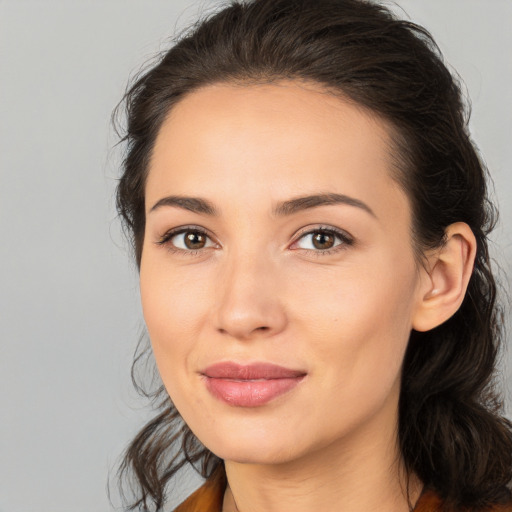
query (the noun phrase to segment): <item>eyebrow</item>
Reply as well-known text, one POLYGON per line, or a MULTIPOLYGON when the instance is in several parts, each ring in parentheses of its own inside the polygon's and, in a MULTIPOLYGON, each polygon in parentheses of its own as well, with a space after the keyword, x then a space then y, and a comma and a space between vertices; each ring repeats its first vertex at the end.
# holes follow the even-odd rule
MULTIPOLYGON (((277 217, 289 216, 301 211, 325 205, 343 204, 361 209, 376 218, 376 215, 368 205, 360 200, 343 194, 329 193, 321 193, 312 195, 302 196, 281 202, 275 205, 272 210, 272 216, 277 217)), ((164 206, 169 206, 181 208, 196 213, 216 217, 220 215, 218 209, 209 201, 204 198, 174 195, 159 199, 150 210, 150 213, 164 206)))

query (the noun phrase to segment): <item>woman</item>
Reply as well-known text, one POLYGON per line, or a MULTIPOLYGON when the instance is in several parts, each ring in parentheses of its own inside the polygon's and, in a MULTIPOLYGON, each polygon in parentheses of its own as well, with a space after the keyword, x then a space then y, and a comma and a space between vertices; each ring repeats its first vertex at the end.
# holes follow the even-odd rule
POLYGON ((359 0, 259 0, 230 4, 189 32, 127 91, 126 159, 118 190, 118 209, 130 232, 139 269, 143 312, 163 387, 156 393, 161 413, 141 431, 128 448, 122 471, 133 471, 137 484, 132 509, 163 510, 168 480, 186 463, 192 463, 208 481, 176 510, 181 511, 342 511, 511 510, 509 486, 512 476, 512 426, 502 415, 492 381, 502 328, 486 241, 494 222, 494 210, 486 195, 485 170, 469 137, 459 86, 446 68, 429 32, 409 22, 397 19, 381 4, 359 0))

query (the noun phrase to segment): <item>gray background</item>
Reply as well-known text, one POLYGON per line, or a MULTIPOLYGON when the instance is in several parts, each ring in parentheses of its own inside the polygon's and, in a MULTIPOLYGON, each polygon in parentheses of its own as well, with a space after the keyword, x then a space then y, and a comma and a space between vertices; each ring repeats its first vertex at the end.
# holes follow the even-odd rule
MULTIPOLYGON (((105 489, 108 474, 124 446, 150 414, 130 386, 129 367, 142 322, 138 300, 137 276, 115 219, 113 196, 119 158, 118 152, 111 149, 116 140, 109 125, 110 112, 122 95, 128 77, 156 51, 165 47, 165 40, 180 27, 188 25, 201 10, 209 10, 216 2, 143 0, 59 1, 0 0, 0 341, 0 512, 111 511, 105 489)), ((398 0, 411 18, 431 30, 449 61, 465 79, 473 104, 472 131, 494 176, 501 217, 494 254, 508 273, 512 274, 512 58, 512 2, 508 0, 398 0)), ((190 480, 188 487, 180 484, 179 500, 198 480, 190 480)), ((511 367, 509 354, 504 365, 511 367)))

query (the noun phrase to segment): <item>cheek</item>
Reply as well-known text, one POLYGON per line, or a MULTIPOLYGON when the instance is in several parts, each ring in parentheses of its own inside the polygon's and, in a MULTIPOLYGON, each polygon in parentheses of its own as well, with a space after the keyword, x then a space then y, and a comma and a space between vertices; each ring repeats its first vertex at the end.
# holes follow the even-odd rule
POLYGON ((320 276, 310 275, 310 283, 301 282, 302 291, 294 292, 300 297, 294 317, 300 322, 297 330, 309 333, 311 355, 322 359, 332 382, 342 379, 344 384, 351 383, 356 387, 367 379, 373 383, 378 376, 384 381, 388 378, 390 386, 399 372, 409 337, 416 290, 416 276, 414 264, 410 259, 399 266, 393 264, 394 257, 383 256, 371 265, 365 265, 357 268, 353 267, 320 279, 320 276), (326 283, 322 287, 317 283, 326 283))
POLYGON ((140 279, 140 288, 143 313, 158 369, 166 385, 170 383, 170 375, 177 375, 183 371, 193 345, 193 340, 197 338, 198 329, 202 321, 202 312, 205 308, 205 298, 202 294, 201 289, 185 278, 186 272, 171 272, 157 263, 153 264, 143 259, 141 264, 140 279))
POLYGON ((332 332, 333 327, 342 332, 362 332, 366 329, 377 329, 381 327, 385 330, 390 326, 405 323, 409 329, 411 321, 411 312, 414 306, 417 283, 414 264, 410 261, 406 261, 399 265, 394 264, 393 257, 383 254, 368 263, 364 262, 336 269, 310 271, 289 291, 290 298, 308 319, 308 323, 313 325, 325 333, 332 332))

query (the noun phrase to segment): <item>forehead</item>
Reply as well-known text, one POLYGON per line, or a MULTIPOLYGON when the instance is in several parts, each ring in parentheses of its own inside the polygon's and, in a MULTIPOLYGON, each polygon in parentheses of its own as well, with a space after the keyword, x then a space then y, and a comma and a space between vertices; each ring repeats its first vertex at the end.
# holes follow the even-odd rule
POLYGON ((163 194, 191 194, 229 200, 229 195, 245 195, 245 206, 264 197, 279 199, 320 190, 355 196, 374 203, 389 195, 398 186, 392 178, 392 130, 386 122, 354 103, 330 93, 319 85, 292 81, 283 81, 277 83, 261 85, 214 84, 190 93, 174 107, 161 127, 153 150, 146 190, 147 208, 163 194))

